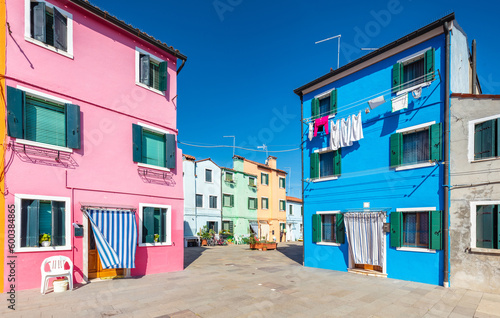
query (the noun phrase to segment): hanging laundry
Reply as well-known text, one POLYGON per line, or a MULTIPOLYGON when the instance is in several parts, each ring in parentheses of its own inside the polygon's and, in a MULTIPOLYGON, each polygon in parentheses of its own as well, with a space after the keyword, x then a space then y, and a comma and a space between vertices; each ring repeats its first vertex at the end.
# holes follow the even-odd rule
POLYGON ((372 110, 381 105, 385 103, 386 102, 384 97, 383 95, 368 101, 368 103, 371 110, 372 110))
POLYGON ((326 134, 330 133, 329 132, 328 121, 329 121, 328 117, 329 117, 328 115, 317 119, 315 119, 314 128, 314 137, 316 137, 317 136, 318 128, 322 126, 323 126, 326 134))
POLYGON ((340 148, 341 135, 340 124, 339 120, 333 121, 334 120, 330 121, 330 144, 329 148, 334 151, 340 148))
POLYGON ((404 109, 408 108, 408 94, 406 93, 404 94, 402 94, 402 95, 392 99, 392 112, 395 112, 404 109))
POLYGON ((361 111, 356 115, 352 114, 351 127, 352 130, 351 135, 351 140, 354 141, 359 141, 359 140, 364 138, 362 127, 362 122, 361 111))
POLYGON ((345 147, 350 146, 353 144, 351 136, 352 132, 351 123, 351 116, 350 116, 346 119, 343 118, 341 121, 340 128, 341 139, 340 137, 340 147, 345 147))
POLYGON ((309 125, 308 136, 309 141, 311 141, 313 137, 314 124, 313 122, 309 122, 308 127, 309 125))

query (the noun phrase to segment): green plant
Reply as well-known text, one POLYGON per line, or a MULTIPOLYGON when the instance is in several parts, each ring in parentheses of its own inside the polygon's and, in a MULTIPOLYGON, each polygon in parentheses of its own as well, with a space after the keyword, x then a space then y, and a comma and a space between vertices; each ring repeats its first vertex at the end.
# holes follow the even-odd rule
POLYGON ((248 238, 249 244, 255 244, 259 242, 259 239, 254 236, 256 235, 252 234, 251 233, 249 240, 248 238))
POLYGON ((157 242, 159 241, 159 234, 154 234, 154 241, 157 242))
POLYGON ((203 226, 197 234, 199 236, 203 239, 208 239, 212 237, 213 230, 212 230, 209 231, 207 225, 203 226), (212 232, 211 234, 210 231, 212 232))
POLYGON ((249 244, 250 242, 249 238, 245 237, 244 236, 241 240, 242 244, 249 244))
POLYGON ((40 234, 39 238, 39 242, 40 244, 45 241, 51 241, 51 235, 46 233, 42 234, 40 234))

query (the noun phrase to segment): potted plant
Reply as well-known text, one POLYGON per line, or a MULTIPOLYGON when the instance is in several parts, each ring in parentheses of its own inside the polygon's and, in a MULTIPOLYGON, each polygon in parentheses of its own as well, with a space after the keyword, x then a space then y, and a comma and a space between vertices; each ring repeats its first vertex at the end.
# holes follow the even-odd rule
POLYGON ((49 247, 51 244, 51 235, 46 233, 42 234, 40 234, 39 238, 39 242, 42 247, 49 247))
MULTIPOLYGON (((197 235, 201 237, 201 244, 202 246, 206 246, 208 245, 207 243, 208 239, 212 237, 212 235, 208 229, 206 225, 204 226, 203 226, 197 234, 197 235)), ((211 230, 212 232, 214 231, 212 230, 211 230)))
POLYGON ((156 244, 159 240, 159 234, 154 234, 154 241, 156 244))
POLYGON ((265 251, 268 250, 272 250, 277 248, 277 243, 275 242, 269 242, 264 239, 260 240, 257 238, 252 234, 249 239, 250 247, 252 249, 257 249, 265 251))

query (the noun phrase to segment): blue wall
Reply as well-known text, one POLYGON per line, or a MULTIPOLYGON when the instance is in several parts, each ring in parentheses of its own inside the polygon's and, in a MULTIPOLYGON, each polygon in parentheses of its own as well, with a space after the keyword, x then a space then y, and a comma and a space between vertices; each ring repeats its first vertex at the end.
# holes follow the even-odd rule
MULTIPOLYGON (((372 209, 387 209, 389 214, 399 208, 434 207, 443 211, 442 187, 443 173, 442 165, 399 171, 389 168, 390 142, 389 138, 396 130, 433 121, 443 123, 444 107, 444 54, 445 36, 441 35, 346 77, 304 96, 304 118, 311 118, 311 101, 315 96, 336 87, 338 96, 338 113, 335 118, 340 119, 362 111, 364 139, 349 147, 342 148, 341 175, 337 180, 305 183, 304 196, 304 234, 305 266, 346 271, 348 267, 348 247, 347 242, 341 246, 323 246, 312 243, 312 215, 318 211, 363 209, 363 202, 370 202, 372 209), (431 85, 422 89, 421 99, 414 99, 409 93, 409 105, 408 109, 392 113, 390 98, 396 96, 390 92, 392 79, 392 67, 399 60, 430 47, 435 48, 435 70, 440 70, 442 78, 437 75, 431 85), (384 94, 386 102, 366 115, 364 111, 368 106, 367 100, 384 94), (363 99, 364 103, 357 102, 363 99)), ((387 277, 433 284, 443 284, 443 252, 429 253, 420 252, 398 251, 390 246, 390 238, 387 234, 387 277)), ((310 154, 317 149, 328 147, 328 135, 321 133, 310 142, 307 138, 307 127, 303 124, 304 156, 304 179, 310 178, 310 154)))

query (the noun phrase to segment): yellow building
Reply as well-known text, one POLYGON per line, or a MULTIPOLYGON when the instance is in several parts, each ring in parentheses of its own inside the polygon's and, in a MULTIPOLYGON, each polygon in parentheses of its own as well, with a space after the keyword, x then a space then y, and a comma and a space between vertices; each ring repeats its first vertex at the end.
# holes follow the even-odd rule
POLYGON ((257 175, 258 178, 257 183, 257 217, 259 225, 259 238, 264 238, 270 241, 283 242, 287 239, 284 231, 286 224, 286 172, 281 170, 277 169, 277 158, 272 156, 268 157, 265 164, 252 161, 240 156, 233 156, 235 166, 239 166, 243 165, 243 172, 250 174, 257 175))

